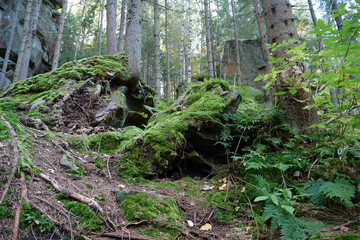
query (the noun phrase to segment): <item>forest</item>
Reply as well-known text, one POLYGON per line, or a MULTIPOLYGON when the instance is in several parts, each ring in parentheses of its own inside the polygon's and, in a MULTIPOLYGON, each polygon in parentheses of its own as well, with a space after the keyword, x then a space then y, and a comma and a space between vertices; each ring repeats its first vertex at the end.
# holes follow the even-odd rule
POLYGON ((124 239, 147 240, 163 239, 296 240, 360 240, 360 0, 112 0, 0 0, 0 239, 86 239, 124 239))

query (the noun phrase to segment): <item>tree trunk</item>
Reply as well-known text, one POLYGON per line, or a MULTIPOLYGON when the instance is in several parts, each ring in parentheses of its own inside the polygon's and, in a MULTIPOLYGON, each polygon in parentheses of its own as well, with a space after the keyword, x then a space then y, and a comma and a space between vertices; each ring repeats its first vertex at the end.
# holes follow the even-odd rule
POLYGON ((155 85, 155 89, 157 100, 161 97, 161 76, 160 57, 160 22, 159 17, 160 19, 159 6, 159 2, 158 0, 154 0, 154 69, 155 85))
POLYGON ((126 0, 122 0, 121 11, 121 17, 119 31, 117 50, 118 52, 122 52, 123 50, 124 32, 125 25, 126 9, 126 0))
POLYGON ((185 4, 182 0, 181 2, 181 8, 182 6, 181 13, 181 30, 180 49, 180 53, 179 57, 180 63, 180 82, 179 84, 183 83, 185 80, 185 43, 184 45, 185 37, 185 13, 184 4, 185 4))
POLYGON ((59 25, 58 34, 56 38, 55 46, 55 50, 53 58, 52 71, 56 69, 57 69, 59 60, 61 44, 63 31, 64 27, 66 13, 68 0, 63 0, 62 12, 61 14, 60 21, 59 25))
POLYGON ((28 38, 31 33, 30 31, 31 23, 30 25, 31 20, 33 5, 33 4, 35 0, 29 0, 26 7, 26 13, 24 25, 23 30, 23 35, 20 47, 16 65, 13 81, 19 80, 18 79, 18 78, 22 64, 26 42, 28 38))
MULTIPOLYGON (((287 92, 283 95, 278 95, 278 102, 285 112, 288 120, 295 133, 305 133, 309 131, 309 126, 314 123, 317 119, 316 109, 306 110, 305 106, 312 103, 312 99, 311 95, 298 85, 305 81, 305 80, 302 76, 305 70, 304 65, 300 62, 292 62, 295 64, 282 67, 283 72, 278 75, 279 82, 275 87, 275 92, 287 92), (294 87, 297 91, 294 95, 288 92, 290 87, 294 87), (294 80, 288 80, 292 78, 294 80)), ((265 20, 268 36, 270 40, 270 44, 276 43, 280 44, 284 41, 288 41, 291 39, 299 40, 290 3, 288 0, 262 0, 265 20)), ((273 53, 274 58, 287 58, 292 57, 285 52, 285 50, 291 47, 295 47, 299 45, 299 41, 297 41, 289 46, 276 49, 273 53)), ((279 67, 284 62, 275 63, 275 67, 279 67)))
POLYGON ((107 19, 107 54, 110 55, 114 55, 117 53, 116 36, 116 14, 117 4, 117 0, 107 0, 107 7, 106 5, 107 11, 107 15, 106 13, 107 19))
POLYGON ((205 20, 206 36, 207 50, 208 68, 208 72, 209 78, 214 78, 213 62, 212 53, 211 35, 210 28, 209 9, 209 4, 208 0, 204 0, 204 6, 205 20))
POLYGON ((98 56, 101 56, 102 48, 102 40, 103 24, 103 17, 104 13, 103 15, 104 10, 105 0, 102 0, 101 11, 100 15, 99 32, 99 41, 98 52, 98 56))
POLYGON ((192 68, 191 63, 192 59, 191 54, 192 56, 192 47, 191 49, 192 43, 192 10, 191 6, 192 4, 192 0, 188 0, 188 5, 189 3, 188 10, 189 25, 188 34, 188 61, 187 78, 187 82, 189 86, 191 83, 191 74, 192 68))
POLYGON ((81 40, 82 30, 82 26, 84 14, 87 2, 87 0, 84 0, 84 5, 81 11, 81 7, 83 0, 80 0, 78 12, 79 15, 81 13, 80 19, 79 26, 78 36, 76 40, 75 48, 74 61, 76 61, 78 52, 79 44, 80 38, 81 40))
POLYGON ((34 12, 33 13, 33 18, 30 23, 30 31, 26 41, 23 56, 23 60, 22 58, 18 79, 20 80, 24 80, 27 78, 28 74, 30 60, 33 43, 36 34, 36 30, 39 16, 40 9, 42 4, 42 0, 35 0, 34 12))
POLYGON ((238 86, 242 85, 241 84, 241 65, 240 56, 239 41, 237 25, 236 23, 235 8, 234 0, 231 0, 232 14, 233 23, 235 40, 236 52, 236 60, 237 70, 235 74, 235 80, 238 86))
POLYGON ((131 68, 131 72, 134 80, 138 80, 140 78, 141 66, 141 32, 142 10, 142 0, 129 0, 128 4, 127 23, 125 44, 125 48, 128 53, 128 61, 131 68))
POLYGON ((13 17, 12 22, 13 23, 11 27, 10 37, 7 44, 7 47, 3 63, 1 75, 0 73, 0 88, 4 87, 6 82, 5 81, 4 79, 7 68, 8 63, 12 46, 12 44, 15 32, 18 19, 18 14, 21 2, 22 1, 18 1, 18 2, 15 9, 15 13, 13 17))
POLYGON ((165 96, 166 98, 170 98, 171 96, 170 75, 170 64, 169 51, 168 32, 168 5, 167 0, 165 0, 165 36, 166 54, 166 64, 167 74, 166 87, 165 96))
MULTIPOLYGON (((338 14, 335 18, 335 20, 338 30, 341 30, 342 28, 342 18, 341 14, 338 14)), ((331 0, 331 10, 339 10, 338 3, 337 5, 337 0, 331 0)))
POLYGON ((266 45, 267 41, 265 27, 262 14, 260 8, 259 1, 257 0, 253 0, 254 9, 256 14, 257 23, 260 37, 262 51, 264 59, 266 63, 266 67, 267 71, 269 71, 271 67, 270 60, 269 61, 270 53, 270 52, 267 46, 266 45))

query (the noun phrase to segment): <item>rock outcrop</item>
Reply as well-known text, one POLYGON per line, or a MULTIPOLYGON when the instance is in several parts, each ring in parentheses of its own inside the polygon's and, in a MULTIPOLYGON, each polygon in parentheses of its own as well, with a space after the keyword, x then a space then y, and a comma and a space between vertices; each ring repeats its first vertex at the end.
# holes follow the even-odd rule
MULTIPOLYGON (((261 90, 264 85, 262 81, 254 82, 253 80, 260 75, 267 74, 265 69, 266 65, 261 49, 261 45, 260 40, 256 39, 247 39, 245 40, 239 40, 239 47, 241 63, 241 78, 243 85, 251 86, 256 89, 261 90)), ((221 61, 220 67, 222 76, 226 75, 226 77, 234 77, 237 68, 236 65, 236 51, 235 40, 228 40, 225 44, 223 55, 221 61)))
MULTIPOLYGON (((28 76, 31 76, 51 70, 51 60, 53 55, 55 40, 57 32, 59 13, 56 9, 62 6, 62 0, 52 0, 50 1, 43 1, 40 12, 38 24, 32 49, 28 76)), ((23 25, 25 20, 27 0, 21 0, 22 2, 19 12, 17 21, 15 23, 12 19, 15 13, 15 3, 18 1, 8 0, 0 0, 0 23, 1 21, 0 30, 0 68, 1 70, 5 54, 5 53, 9 43, 8 42, 11 32, 12 25, 16 23, 16 29, 11 49, 10 60, 8 66, 4 85, 9 85, 11 80, 12 80, 23 34, 23 25)))

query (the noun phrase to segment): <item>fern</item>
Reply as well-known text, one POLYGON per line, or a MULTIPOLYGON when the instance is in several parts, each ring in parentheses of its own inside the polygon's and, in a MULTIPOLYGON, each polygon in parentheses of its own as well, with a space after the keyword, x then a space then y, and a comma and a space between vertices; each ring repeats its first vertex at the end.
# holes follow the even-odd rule
POLYGON ((306 191, 306 193, 311 195, 310 201, 315 204, 318 205, 323 205, 325 198, 324 194, 319 190, 320 188, 325 182, 322 178, 315 180, 313 178, 307 182, 304 187, 304 188, 306 191))
POLYGON ((328 198, 336 200, 334 201, 339 201, 346 207, 353 207, 353 204, 350 199, 355 197, 355 187, 347 180, 346 179, 337 177, 334 183, 332 182, 325 182, 321 187, 320 185, 319 191, 323 193, 328 198))
POLYGON ((263 215, 264 221, 271 219, 271 233, 273 234, 276 229, 281 228, 280 233, 281 231, 281 239, 286 240, 304 240, 308 239, 308 235, 313 234, 315 230, 321 227, 321 226, 312 222, 307 222, 291 214, 282 208, 273 204, 268 204, 264 207, 264 211, 263 215))

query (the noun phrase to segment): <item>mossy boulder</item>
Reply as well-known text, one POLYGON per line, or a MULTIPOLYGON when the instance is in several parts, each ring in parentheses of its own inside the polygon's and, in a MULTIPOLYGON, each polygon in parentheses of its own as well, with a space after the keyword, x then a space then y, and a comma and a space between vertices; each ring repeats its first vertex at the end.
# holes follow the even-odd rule
POLYGON ((214 144, 219 141, 222 133, 227 130, 222 123, 222 114, 230 112, 235 112, 241 100, 241 96, 237 93, 231 91, 231 87, 227 82, 217 79, 194 85, 166 110, 156 113, 151 117, 147 126, 143 131, 130 141, 124 144, 124 155, 119 161, 119 174, 124 177, 135 176, 142 176, 146 177, 157 176, 163 176, 178 171, 182 174, 186 165, 189 169, 194 168, 201 172, 206 173, 211 171, 214 164, 218 162, 225 161, 225 151, 222 146, 214 144))
POLYGON ((49 73, 38 75, 20 82, 16 82, 5 89, 0 94, 0 108, 3 103, 11 101, 18 106, 22 105, 22 110, 29 116, 40 119, 54 130, 67 132, 76 130, 79 126, 88 125, 96 126, 102 123, 115 127, 121 127, 125 125, 132 125, 141 126, 147 122, 151 114, 144 106, 154 106, 154 91, 148 87, 139 79, 135 79, 130 76, 130 68, 127 62, 127 55, 123 53, 111 56, 104 56, 94 57, 73 62, 69 62, 65 64, 58 69, 49 73), (139 116, 135 122, 130 112, 135 112, 139 116))

